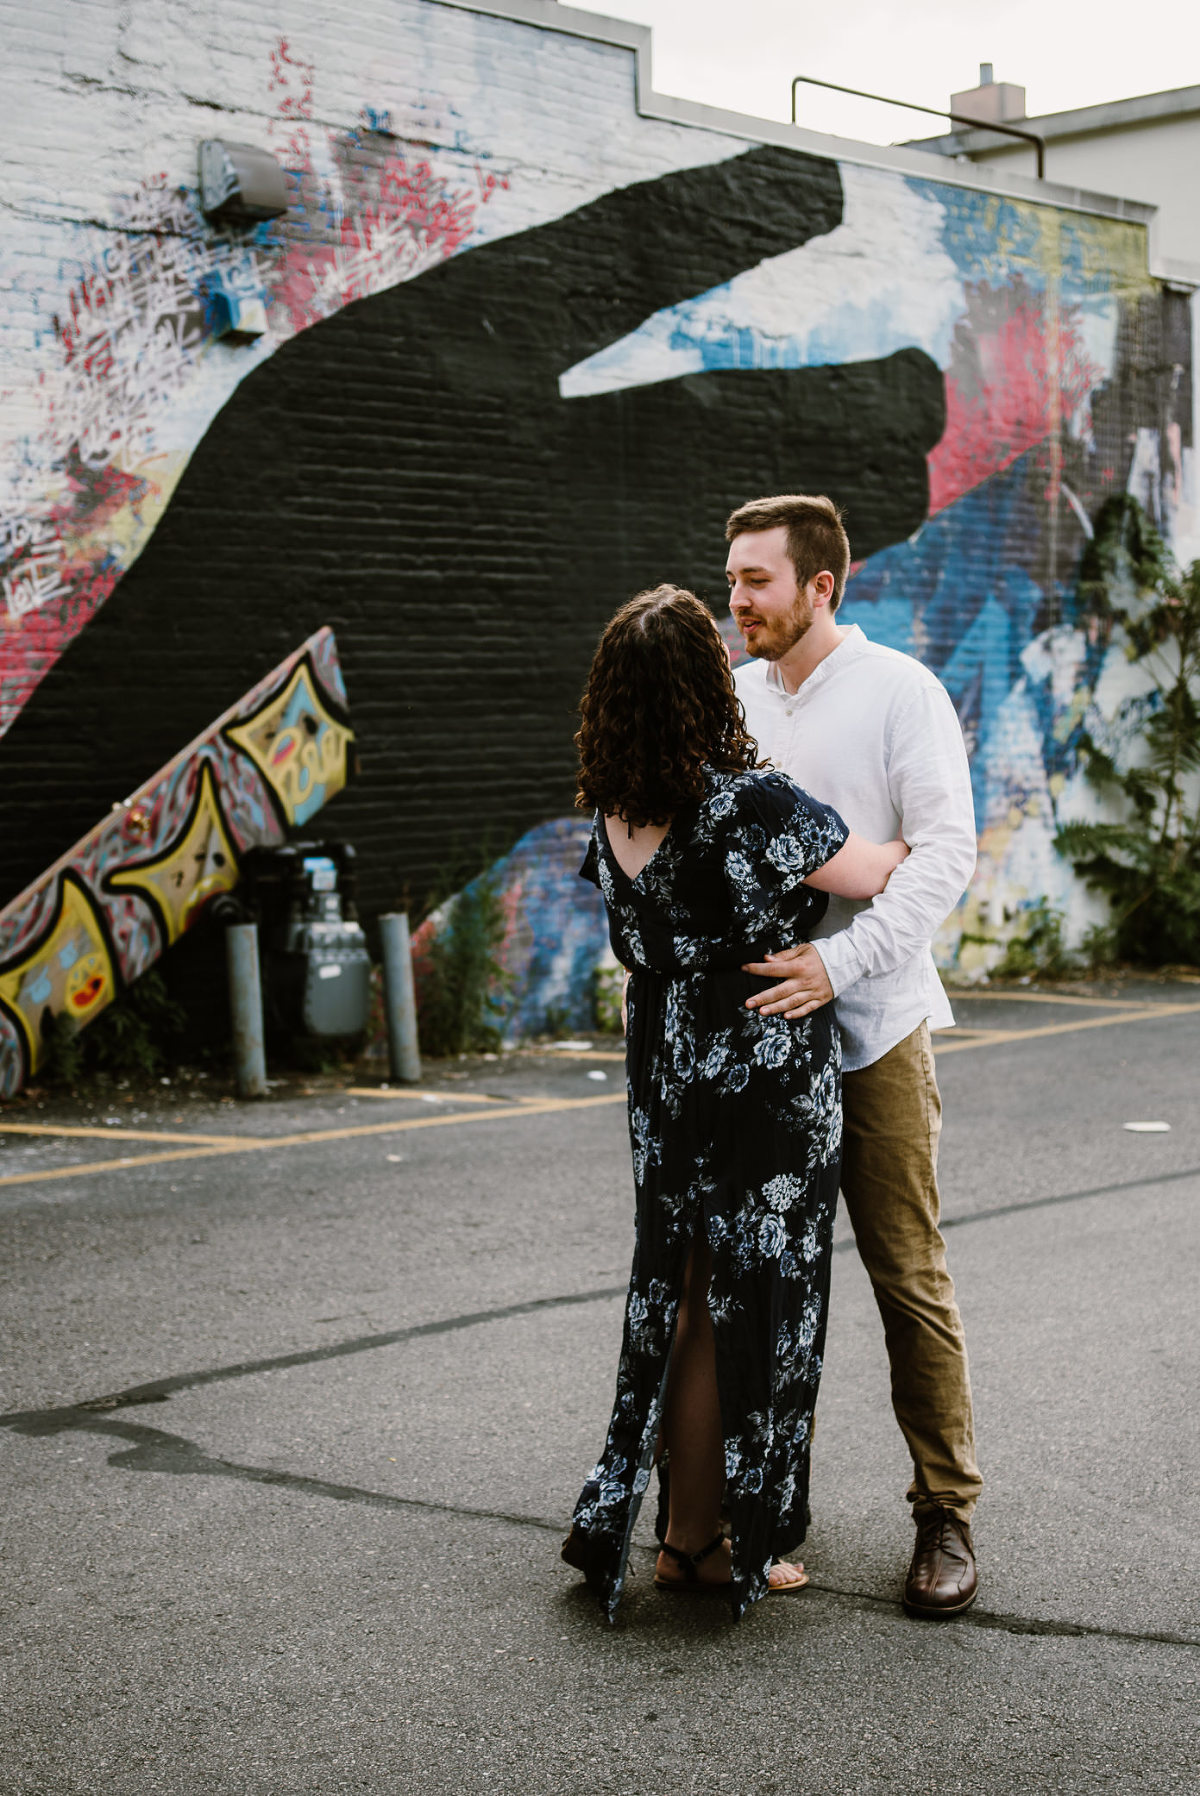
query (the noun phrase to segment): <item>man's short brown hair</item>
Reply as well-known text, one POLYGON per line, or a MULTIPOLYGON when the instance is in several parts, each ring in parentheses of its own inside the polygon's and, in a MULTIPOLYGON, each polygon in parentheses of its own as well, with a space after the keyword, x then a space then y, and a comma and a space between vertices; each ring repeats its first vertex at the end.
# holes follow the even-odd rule
POLYGON ((829 571, 835 580, 831 609, 836 609, 841 600, 850 564, 850 548, 840 509, 825 495, 782 495, 752 500, 738 507, 728 518, 725 530, 726 541, 732 542, 740 533, 763 531, 782 526, 787 529, 787 550, 801 589, 820 572, 829 571))

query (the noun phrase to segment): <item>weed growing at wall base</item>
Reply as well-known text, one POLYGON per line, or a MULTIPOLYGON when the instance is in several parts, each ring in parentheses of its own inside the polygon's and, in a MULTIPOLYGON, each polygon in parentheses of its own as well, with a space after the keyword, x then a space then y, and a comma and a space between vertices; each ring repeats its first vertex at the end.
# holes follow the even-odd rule
POLYGON ((1062 978, 1081 971, 1079 959, 1070 953, 1064 941, 1064 918, 1062 913, 1043 899, 1021 914, 1024 931, 1009 938, 1002 958, 991 970, 991 976, 1003 979, 1018 979, 1030 977, 1062 978))
POLYGON ((499 957, 506 930, 506 914, 494 871, 485 871, 444 904, 439 926, 428 948, 418 987, 418 1027, 422 1050, 435 1058, 494 1050, 500 1045, 508 976, 499 957))
POLYGON ((186 1016, 181 1006, 170 998, 160 971, 151 968, 82 1031, 65 1013, 55 1017, 48 1033, 48 1052, 38 1075, 44 1083, 71 1088, 94 1077, 156 1076, 175 1062, 186 1028, 186 1016))
POLYGON ((1119 822, 1071 822, 1057 832, 1056 845, 1090 886, 1106 894, 1112 906, 1111 941, 1117 957, 1140 965, 1200 964, 1200 562, 1180 573, 1156 529, 1136 501, 1124 495, 1103 507, 1081 573, 1081 590, 1109 629, 1124 632, 1127 656, 1149 676, 1150 694, 1127 700, 1116 722, 1137 730, 1136 745, 1125 766, 1085 733, 1080 750, 1088 782, 1125 812, 1119 822))
MULTIPOLYGON (((1106 925, 1090 925, 1077 947, 1069 947, 1066 940, 1066 918, 1064 912, 1041 898, 1015 916, 1006 910, 1005 925, 1016 923, 1023 926, 1004 941, 1002 957, 989 968, 987 977, 1028 983, 1032 979, 1071 980, 1120 970, 1114 930, 1106 925)), ((1001 945, 999 937, 964 932, 961 941, 989 947, 1001 945)))

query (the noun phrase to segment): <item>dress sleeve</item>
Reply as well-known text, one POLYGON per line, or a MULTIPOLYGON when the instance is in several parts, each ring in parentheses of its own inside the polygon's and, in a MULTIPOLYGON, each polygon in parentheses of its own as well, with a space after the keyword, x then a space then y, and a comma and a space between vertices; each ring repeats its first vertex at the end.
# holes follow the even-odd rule
POLYGON ((596 827, 594 823, 583 861, 578 871, 580 877, 599 887, 601 884, 599 868, 598 846, 596 836, 596 827))
POLYGON ((764 772, 747 781, 740 791, 723 850, 725 880, 737 911, 750 923, 775 906, 842 848, 851 832, 837 811, 821 803, 780 772, 764 772))

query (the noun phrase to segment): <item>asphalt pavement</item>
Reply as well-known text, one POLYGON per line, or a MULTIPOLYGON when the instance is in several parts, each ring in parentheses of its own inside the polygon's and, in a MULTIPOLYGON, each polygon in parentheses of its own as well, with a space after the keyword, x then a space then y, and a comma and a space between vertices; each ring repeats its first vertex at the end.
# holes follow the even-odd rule
POLYGON ((763 1601, 736 1626, 725 1607, 656 1594, 648 1522, 639 1523, 631 1583, 615 1628, 557 1553, 578 1488, 601 1447, 612 1391, 633 1225, 619 1046, 609 1040, 429 1067, 418 1090, 344 1078, 285 1081, 259 1104, 238 1104, 210 1076, 75 1100, 32 1096, 0 1106, 0 1791, 5 1796, 340 1796, 340 1792, 785 1796, 1200 1791, 1200 1424, 1195 1400, 1200 1213, 1200 980, 960 993, 960 1030, 938 1037, 944 1219, 971 1355, 985 1493, 976 1519, 982 1587, 975 1609, 949 1623, 908 1619, 898 1601, 911 1543, 904 1445, 891 1415, 879 1317, 841 1219, 814 1462, 808 1590, 763 1601))

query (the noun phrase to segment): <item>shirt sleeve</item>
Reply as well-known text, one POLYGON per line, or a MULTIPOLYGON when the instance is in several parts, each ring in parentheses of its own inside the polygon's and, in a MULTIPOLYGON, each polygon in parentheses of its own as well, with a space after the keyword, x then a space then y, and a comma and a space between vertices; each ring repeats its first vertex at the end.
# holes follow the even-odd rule
POLYGON ((835 997, 863 976, 889 973, 929 949, 934 934, 965 892, 976 865, 977 843, 969 767, 959 722, 948 694, 938 683, 924 684, 897 719, 886 749, 889 796, 900 820, 898 829, 912 852, 891 875, 885 889, 841 931, 812 944, 822 960, 835 997))
POLYGON ((777 905, 779 900, 803 884, 808 875, 827 862, 844 845, 850 830, 835 810, 818 802, 781 772, 760 773, 742 787, 723 849, 724 877, 735 913, 742 922, 756 928, 777 905))

